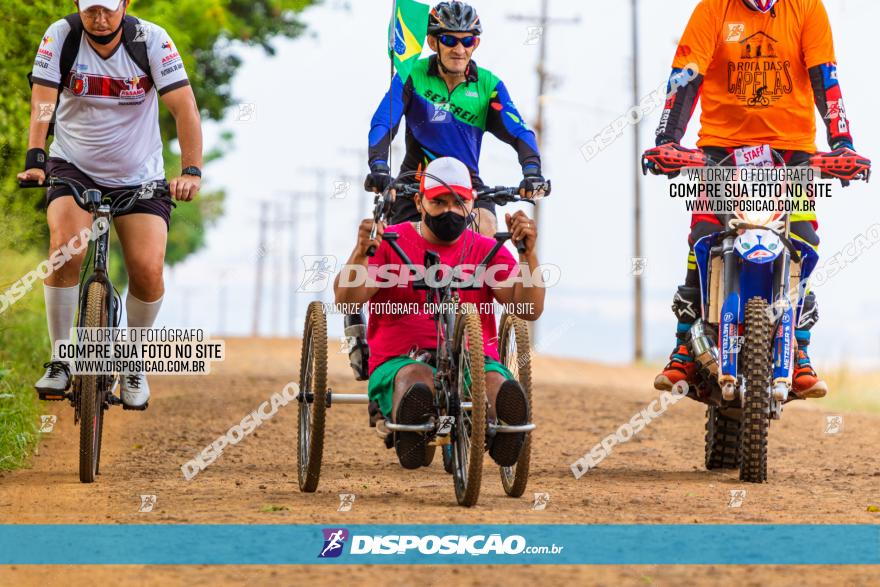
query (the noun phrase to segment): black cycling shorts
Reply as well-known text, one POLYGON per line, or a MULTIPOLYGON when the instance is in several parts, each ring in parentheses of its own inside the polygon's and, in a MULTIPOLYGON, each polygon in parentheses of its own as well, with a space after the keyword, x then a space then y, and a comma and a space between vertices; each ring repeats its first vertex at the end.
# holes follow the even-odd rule
MULTIPOLYGON (((99 185, 76 166, 60 158, 51 157, 47 160, 46 177, 53 176, 79 182, 86 189, 99 189, 103 196, 115 191, 137 189, 140 185, 125 187, 108 187, 99 185)), ((137 201, 131 210, 118 216, 141 213, 152 214, 160 217, 166 222, 166 228, 170 227, 170 221, 172 205, 168 199, 150 199, 137 201)), ((73 197, 70 187, 61 185, 49 188, 46 195, 46 206, 58 197, 73 197)), ((158 184, 167 186, 167 182, 163 180, 158 184)))

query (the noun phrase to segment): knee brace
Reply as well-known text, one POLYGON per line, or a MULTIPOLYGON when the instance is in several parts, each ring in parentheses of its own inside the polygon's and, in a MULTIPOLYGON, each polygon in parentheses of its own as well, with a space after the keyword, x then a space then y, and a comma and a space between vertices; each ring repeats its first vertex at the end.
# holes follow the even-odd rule
POLYGON ((672 311, 680 323, 691 324, 695 322, 701 315, 701 294, 699 288, 686 286, 680 286, 674 296, 672 306, 672 311))
POLYGON ((804 298, 802 307, 800 311, 800 315, 797 324, 797 329, 808 331, 816 324, 819 318, 817 301, 814 293, 810 292, 804 298))

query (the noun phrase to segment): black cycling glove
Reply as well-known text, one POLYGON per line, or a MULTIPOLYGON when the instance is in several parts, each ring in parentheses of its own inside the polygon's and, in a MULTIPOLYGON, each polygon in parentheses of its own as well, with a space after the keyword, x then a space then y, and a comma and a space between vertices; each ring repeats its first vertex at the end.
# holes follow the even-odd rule
POLYGON ((550 185, 542 175, 538 172, 527 172, 524 177, 519 186, 519 190, 524 190, 526 194, 530 192, 534 193, 538 187, 542 188, 544 191, 542 195, 545 197, 550 194, 550 185))
POLYGON ((384 192, 391 183, 393 178, 390 174, 390 167, 381 163, 376 163, 371 166, 371 171, 366 177, 364 184, 364 190, 371 192, 384 192))

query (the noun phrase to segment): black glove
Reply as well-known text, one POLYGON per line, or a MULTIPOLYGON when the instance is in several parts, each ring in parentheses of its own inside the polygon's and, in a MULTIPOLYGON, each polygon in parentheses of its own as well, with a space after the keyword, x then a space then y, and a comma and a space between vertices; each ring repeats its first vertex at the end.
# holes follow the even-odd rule
POLYGON ((392 182, 392 177, 390 174, 390 168, 386 165, 378 163, 372 165, 370 173, 366 177, 364 184, 364 189, 369 192, 375 192, 382 193, 392 182))
POLYGON ((519 186, 519 190, 523 191, 524 190, 526 194, 532 193, 534 196, 534 192, 539 188, 543 190, 542 198, 550 195, 550 186, 546 179, 538 172, 532 172, 525 175, 519 186))

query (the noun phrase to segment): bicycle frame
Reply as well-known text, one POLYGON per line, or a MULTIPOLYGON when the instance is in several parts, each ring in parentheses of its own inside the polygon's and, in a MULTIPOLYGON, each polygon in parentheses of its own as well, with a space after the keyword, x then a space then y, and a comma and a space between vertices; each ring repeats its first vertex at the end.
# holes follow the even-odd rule
MULTIPOLYGON (((451 346, 459 302, 458 289, 479 289, 480 286, 453 288, 448 284, 435 287, 427 284, 423 278, 412 283, 415 290, 428 290, 427 300, 437 302, 435 306, 437 310, 433 318, 437 324, 437 367, 434 376, 434 388, 438 402, 445 399, 447 411, 454 417, 458 417, 456 405, 460 405, 462 409, 469 409, 469 404, 460 400, 456 402, 454 396, 458 391, 457 381, 453 381, 453 374, 458 372, 460 366, 456 362, 451 346)), ((499 232, 495 234, 496 243, 476 269, 476 275, 485 269, 507 240, 513 238, 510 232, 499 232)), ((398 234, 391 232, 385 232, 383 238, 405 265, 413 268, 414 264, 397 242, 398 234)), ((386 422, 384 427, 393 431, 419 431, 432 432, 437 428, 433 422, 412 426, 386 422)), ((535 425, 530 424, 523 426, 495 426, 495 431, 511 433, 533 430, 535 425)), ((425 255, 425 271, 440 262, 440 257, 436 252, 428 250, 425 255)))
MULTIPOLYGON (((101 283, 105 286, 106 300, 108 311, 108 323, 115 328, 119 324, 118 305, 114 303, 114 288, 109 276, 108 266, 109 262, 109 226, 112 221, 110 205, 100 203, 101 192, 97 190, 85 190, 82 197, 91 205, 93 220, 93 226, 97 224, 103 228, 102 223, 106 223, 107 230, 103 230, 94 243, 94 254, 93 273, 82 283, 80 291, 87 291, 90 284, 96 281, 101 283)), ((80 295, 80 325, 81 327, 85 308, 85 296, 80 295)))

